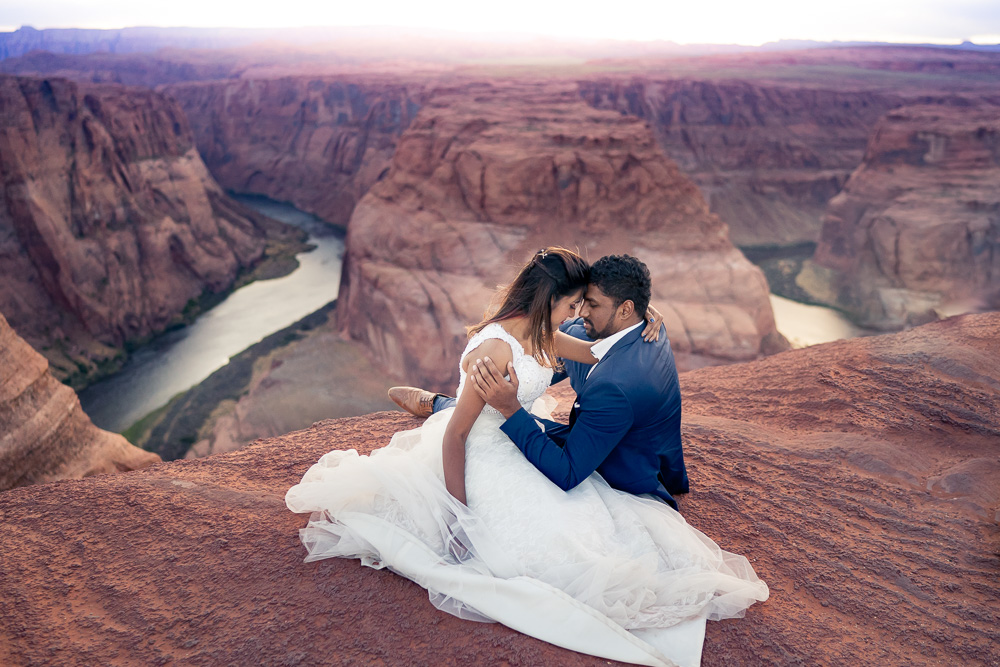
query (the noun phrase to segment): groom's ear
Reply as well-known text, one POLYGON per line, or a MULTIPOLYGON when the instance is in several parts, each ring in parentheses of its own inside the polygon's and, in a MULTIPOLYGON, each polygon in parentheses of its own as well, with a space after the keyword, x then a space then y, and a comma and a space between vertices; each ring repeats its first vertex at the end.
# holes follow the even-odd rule
POLYGON ((626 300, 618 307, 618 313, 621 319, 628 320, 633 314, 635 310, 634 302, 631 300, 626 300))

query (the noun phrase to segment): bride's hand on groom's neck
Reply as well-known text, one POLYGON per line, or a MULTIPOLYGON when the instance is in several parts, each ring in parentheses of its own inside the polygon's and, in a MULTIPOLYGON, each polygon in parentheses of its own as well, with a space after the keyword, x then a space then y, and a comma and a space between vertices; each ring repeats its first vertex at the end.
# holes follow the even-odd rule
POLYGON ((476 393, 488 404, 499 411, 505 418, 509 418, 521 408, 517 395, 519 382, 512 362, 507 363, 507 371, 510 377, 509 382, 490 357, 486 357, 482 359, 476 359, 470 374, 476 393))

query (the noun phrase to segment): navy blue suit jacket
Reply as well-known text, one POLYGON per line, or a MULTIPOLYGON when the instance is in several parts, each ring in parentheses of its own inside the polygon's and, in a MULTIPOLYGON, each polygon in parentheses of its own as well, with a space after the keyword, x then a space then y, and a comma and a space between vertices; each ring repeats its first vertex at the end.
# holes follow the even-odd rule
MULTIPOLYGON (((565 362, 565 374, 578 394, 568 425, 542 419, 544 433, 532 415, 522 409, 510 417, 501 427, 531 463, 564 491, 573 488, 596 470, 612 487, 634 494, 654 494, 676 508, 672 494, 688 492, 688 479, 683 460, 680 431, 681 401, 677 371, 665 328, 661 328, 660 341, 647 344, 641 337, 642 327, 637 327, 614 345, 596 367, 569 361, 565 362)), ((587 339, 581 319, 563 325, 561 329, 578 338, 587 339)))

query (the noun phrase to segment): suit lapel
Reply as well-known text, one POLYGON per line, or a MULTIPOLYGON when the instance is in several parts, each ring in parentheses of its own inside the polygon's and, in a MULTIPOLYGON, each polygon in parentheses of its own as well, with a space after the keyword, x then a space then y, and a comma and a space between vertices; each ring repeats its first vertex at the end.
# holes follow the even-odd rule
POLYGON ((572 427, 577 417, 578 409, 581 403, 581 395, 585 393, 587 384, 590 380, 594 373, 598 373, 600 365, 604 363, 612 356, 631 346, 640 338, 643 327, 638 327, 627 334, 620 340, 615 343, 593 369, 593 372, 586 376, 583 382, 583 389, 577 396, 569 416, 569 426, 572 427))

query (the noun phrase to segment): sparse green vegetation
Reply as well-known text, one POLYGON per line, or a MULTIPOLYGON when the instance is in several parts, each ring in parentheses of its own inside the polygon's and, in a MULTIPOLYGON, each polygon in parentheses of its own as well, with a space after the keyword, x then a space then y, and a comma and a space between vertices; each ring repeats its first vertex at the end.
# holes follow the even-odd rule
POLYGON ((231 358, 228 363, 197 385, 175 396, 163 407, 145 416, 122 433, 133 444, 160 455, 165 461, 182 458, 197 440, 218 406, 226 401, 235 401, 246 394, 253 377, 254 363, 259 359, 302 338, 302 332, 310 330, 326 322, 334 310, 336 300, 289 326, 272 334, 231 358))

